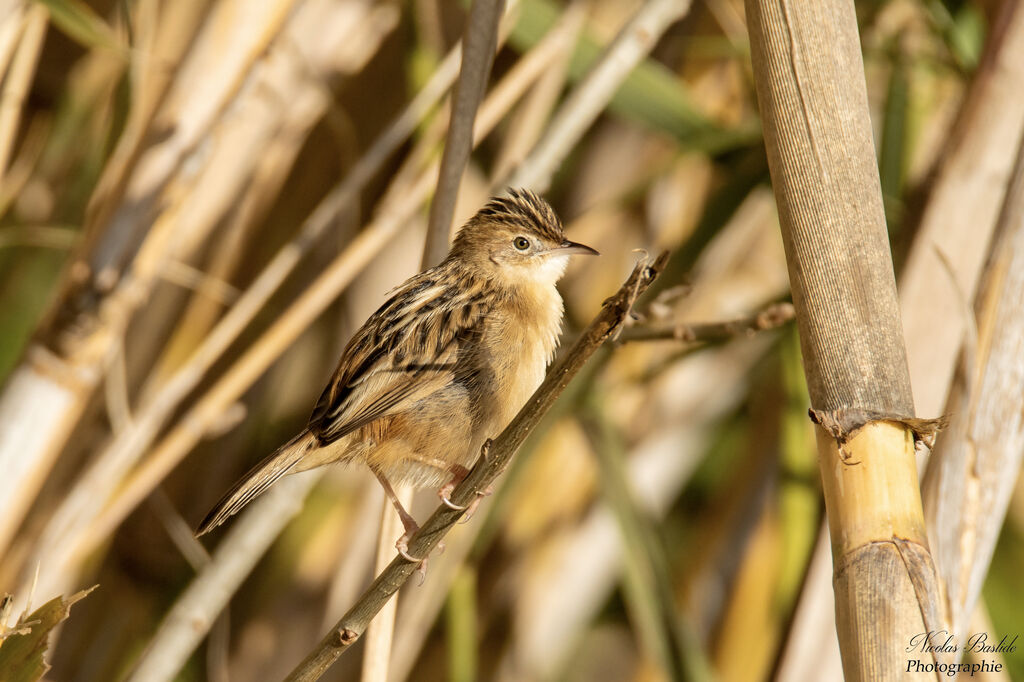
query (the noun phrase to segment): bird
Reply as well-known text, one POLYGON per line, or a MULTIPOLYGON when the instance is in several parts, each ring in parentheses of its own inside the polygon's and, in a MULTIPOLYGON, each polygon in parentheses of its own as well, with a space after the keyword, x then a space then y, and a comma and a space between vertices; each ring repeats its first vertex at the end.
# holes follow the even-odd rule
POLYGON ((544 199, 526 189, 508 189, 504 196, 494 197, 460 228, 444 261, 403 282, 349 340, 330 380, 317 401, 305 429, 246 473, 223 497, 198 526, 197 537, 217 527, 285 475, 335 463, 364 463, 376 477, 399 515, 405 531, 395 546, 409 561, 423 561, 408 554, 408 541, 419 527, 393 490, 396 483, 426 488, 439 486, 441 501, 457 509, 448 496, 469 471, 486 441, 501 432, 539 386, 559 341, 564 305, 556 287, 572 255, 599 255, 593 248, 567 239, 560 218, 544 199))

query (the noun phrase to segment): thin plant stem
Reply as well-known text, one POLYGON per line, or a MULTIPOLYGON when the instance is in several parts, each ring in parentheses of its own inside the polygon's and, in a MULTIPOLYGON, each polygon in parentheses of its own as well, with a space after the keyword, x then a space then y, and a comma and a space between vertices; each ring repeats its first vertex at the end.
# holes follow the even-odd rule
POLYGON ((690 0, 649 0, 628 22, 589 73, 568 97, 551 122, 545 134, 534 148, 529 157, 513 174, 506 184, 516 187, 529 187, 540 192, 546 191, 556 170, 577 142, 605 108, 625 78, 650 51, 669 26, 685 14, 690 6, 690 0))
POLYGON ((462 175, 473 145, 473 129, 478 107, 484 96, 498 39, 498 29, 504 6, 504 0, 472 0, 463 39, 464 47, 459 78, 454 89, 450 121, 436 189, 432 203, 422 264, 423 270, 436 265, 447 254, 451 223, 462 175))
POLYGON ((682 323, 666 324, 662 322, 635 325, 623 331, 619 342, 673 340, 695 345, 725 341, 738 336, 751 335, 778 327, 794 319, 795 311, 790 303, 778 303, 770 305, 754 315, 721 322, 705 323, 682 323))
MULTIPOLYGON (((378 618, 368 627, 362 665, 362 682, 387 682, 389 673, 393 642, 397 605, 397 599, 388 603, 381 611, 378 618)), ((377 548, 377 555, 374 572, 379 573, 389 564, 395 549, 395 539, 401 535, 403 529, 398 516, 387 498, 382 498, 382 513, 377 548)), ((407 486, 401 486, 395 491, 404 507, 408 507, 412 499, 412 489, 407 486)))
MULTIPOLYGON (((2 75, 3 89, 0 95, 0 185, 3 181, 9 161, 13 153, 23 106, 29 91, 29 87, 36 69, 48 25, 49 15, 43 4, 34 4, 29 6, 22 19, 22 29, 19 43, 14 52, 9 71, 2 75)), ((0 17, 1 22, 7 17, 0 17)))
POLYGON ((610 424, 598 416, 596 406, 591 405, 587 432, 591 439, 598 462, 603 493, 617 520, 622 540, 625 590, 632 609, 636 627, 653 658, 660 663, 662 671, 672 680, 713 680, 708 661, 704 658, 700 644, 695 635, 683 620, 675 605, 676 600, 667 568, 668 562, 664 549, 649 520, 641 513, 629 484, 629 476, 622 447, 610 424))
POLYGON ((477 612, 476 591, 477 587, 476 572, 471 566, 462 566, 452 583, 446 607, 446 632, 448 643, 448 679, 452 682, 472 682, 478 678, 477 661, 477 612))
POLYGON ((323 472, 307 472, 281 481, 252 505, 254 513, 246 514, 230 527, 208 564, 203 568, 167 614, 145 652, 137 663, 127 682, 157 682, 174 679, 188 655, 197 646, 238 587, 283 528, 301 509, 301 500, 319 479, 323 472))

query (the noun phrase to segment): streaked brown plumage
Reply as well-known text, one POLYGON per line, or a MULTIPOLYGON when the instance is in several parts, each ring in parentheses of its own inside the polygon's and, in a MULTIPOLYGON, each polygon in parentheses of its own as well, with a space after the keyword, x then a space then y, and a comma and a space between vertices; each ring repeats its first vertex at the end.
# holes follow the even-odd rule
POLYGON ((402 482, 425 488, 461 478, 475 461, 485 440, 500 433, 540 383, 557 344, 563 309, 556 286, 571 253, 596 254, 591 248, 565 240, 560 221, 548 204, 530 191, 510 190, 506 197, 492 199, 459 232, 444 262, 405 281, 358 331, 346 346, 334 375, 318 400, 305 430, 259 464, 231 489, 198 527, 200 535, 216 527, 284 475, 336 462, 364 462, 377 475, 403 520, 407 532, 397 545, 404 552, 403 542, 415 529, 415 523, 395 497, 390 484, 402 482))

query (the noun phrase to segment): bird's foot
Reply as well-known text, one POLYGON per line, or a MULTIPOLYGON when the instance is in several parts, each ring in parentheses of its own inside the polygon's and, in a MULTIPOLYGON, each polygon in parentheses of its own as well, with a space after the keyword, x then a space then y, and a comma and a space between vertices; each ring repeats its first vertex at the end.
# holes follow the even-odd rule
POLYGON ((469 521, 477 509, 482 498, 492 494, 492 489, 489 485, 485 491, 476 491, 476 497, 467 505, 458 505, 453 502, 450 497, 455 488, 465 479, 469 471, 463 467, 456 465, 451 468, 453 476, 452 480, 447 483, 438 490, 438 495, 444 505, 455 511, 467 511, 460 523, 465 523, 469 521))
POLYGON ((449 467, 449 471, 452 475, 452 479, 438 490, 438 496, 443 504, 453 510, 458 511, 466 510, 466 507, 458 505, 451 501, 450 497, 455 488, 465 479, 469 472, 466 468, 456 464, 449 467))
POLYGON ((408 561, 417 564, 417 571, 420 575, 420 586, 424 583, 426 575, 428 561, 428 557, 418 558, 411 555, 408 550, 409 548, 408 543, 414 533, 418 530, 418 526, 411 528, 407 527, 405 533, 396 541, 395 546, 398 554, 408 561))
MULTIPOLYGON (((395 546, 399 555, 409 562, 418 564, 417 571, 420 575, 420 586, 424 583, 426 575, 429 557, 424 557, 420 558, 412 556, 409 552, 409 542, 412 537, 419 529, 418 525, 413 521, 405 525, 406 530, 400 538, 396 541, 395 546)), ((440 553, 444 553, 446 547, 443 541, 437 543, 437 548, 440 553)), ((403 523, 407 520, 403 518, 403 523)))
POLYGON ((466 508, 466 512, 463 517, 459 522, 461 524, 467 523, 471 520, 483 498, 493 494, 493 490, 491 486, 488 486, 484 491, 476 491, 476 496, 466 508))

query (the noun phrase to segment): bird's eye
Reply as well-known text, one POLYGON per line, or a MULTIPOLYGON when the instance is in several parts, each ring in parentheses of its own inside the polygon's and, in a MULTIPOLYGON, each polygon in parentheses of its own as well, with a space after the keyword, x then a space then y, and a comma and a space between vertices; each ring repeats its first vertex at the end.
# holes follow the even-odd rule
POLYGON ((527 250, 529 248, 530 244, 529 240, 525 237, 519 236, 514 239, 513 242, 514 247, 518 250, 523 251, 527 250))

